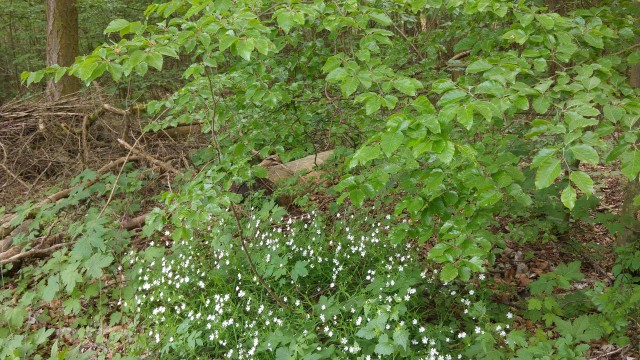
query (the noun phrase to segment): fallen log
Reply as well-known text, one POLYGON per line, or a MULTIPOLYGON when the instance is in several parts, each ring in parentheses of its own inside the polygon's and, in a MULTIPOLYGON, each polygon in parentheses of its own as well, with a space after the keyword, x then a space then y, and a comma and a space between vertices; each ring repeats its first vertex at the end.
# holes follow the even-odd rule
POLYGON ((273 162, 264 165, 260 164, 261 166, 265 167, 268 172, 268 180, 275 184, 300 172, 306 172, 306 176, 311 172, 313 168, 322 164, 333 154, 333 150, 323 152, 307 156, 303 158, 285 163, 273 163, 273 162))
MULTIPOLYGON (((259 190, 263 190, 268 194, 272 194, 278 184, 295 175, 301 175, 298 181, 302 184, 309 184, 317 180, 322 174, 322 172, 314 169, 328 160, 333 153, 333 150, 310 155, 303 158, 284 163, 280 162, 277 156, 270 156, 264 159, 259 165, 267 170, 267 177, 263 179, 256 179, 255 184, 251 185, 245 183, 232 187, 232 191, 238 194, 245 196, 249 193, 259 190)), ((279 196, 277 200, 278 204, 282 206, 287 207, 291 205, 295 197, 293 196, 279 196)))

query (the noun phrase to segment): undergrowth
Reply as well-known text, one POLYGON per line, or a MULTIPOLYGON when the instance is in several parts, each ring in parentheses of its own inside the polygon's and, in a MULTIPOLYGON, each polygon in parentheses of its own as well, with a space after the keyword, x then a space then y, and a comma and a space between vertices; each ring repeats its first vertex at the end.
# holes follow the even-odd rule
POLYGON ((54 201, 27 202, 11 210, 10 230, 26 223, 11 245, 24 255, 49 240, 61 239, 42 262, 12 263, 2 267, 0 358, 163 358, 368 359, 372 358, 583 359, 594 354, 637 354, 640 292, 636 212, 640 196, 628 189, 620 216, 615 208, 599 208, 605 172, 636 185, 640 168, 638 91, 628 77, 640 61, 637 3, 625 1, 555 12, 540 2, 501 0, 448 0, 268 2, 257 0, 174 0, 148 6, 145 21, 113 20, 105 30, 111 41, 67 67, 54 66, 21 76, 26 84, 72 75, 89 84, 108 73, 115 82, 150 76, 157 80, 170 57, 178 60, 182 87, 168 97, 146 103, 149 132, 191 125, 206 135, 211 144, 168 164, 140 151, 137 168, 125 167, 119 175, 88 171, 75 178, 68 196, 54 201), (299 177, 277 183, 274 195, 254 184, 271 173, 257 162, 268 157, 281 169, 288 161, 333 149, 333 158, 318 173, 326 179, 306 187, 306 195, 288 185, 309 180, 299 177), (576 246, 572 231, 585 224, 606 228, 607 250, 616 257, 600 275, 584 274, 599 258, 585 255, 586 246, 576 246), (142 190, 161 170, 163 187, 142 206, 142 190), (547 244, 544 269, 529 270, 526 265, 537 254, 529 248, 547 244), (124 221, 145 212, 144 229, 124 221), (577 254, 549 259, 557 247, 577 254), (503 281, 507 275, 518 278, 519 286, 503 281), (288 196, 294 206, 275 205, 288 196), (614 235, 628 243, 611 244, 614 235), (144 161, 157 168, 144 171, 144 161))

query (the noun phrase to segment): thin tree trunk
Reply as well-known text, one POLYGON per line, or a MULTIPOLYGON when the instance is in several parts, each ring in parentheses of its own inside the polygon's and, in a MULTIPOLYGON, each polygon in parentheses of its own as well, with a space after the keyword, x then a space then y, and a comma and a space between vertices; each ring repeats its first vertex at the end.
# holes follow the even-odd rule
MULTIPOLYGON (((56 64, 63 66, 67 66, 72 65, 79 51, 78 22, 78 13, 76 0, 47 0, 47 46, 46 53, 48 66, 56 64)), ((57 83, 50 79, 47 85, 47 95, 49 100, 53 101, 57 100, 63 96, 77 92, 80 88, 80 83, 77 78, 69 76, 64 76, 57 83)))

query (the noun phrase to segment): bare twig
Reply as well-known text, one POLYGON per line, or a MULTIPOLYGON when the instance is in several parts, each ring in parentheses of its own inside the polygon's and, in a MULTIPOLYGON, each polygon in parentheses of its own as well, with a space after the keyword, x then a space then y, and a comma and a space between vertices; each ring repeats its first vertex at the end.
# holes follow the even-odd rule
POLYGON ((628 347, 628 345, 623 347, 622 347, 612 351, 598 355, 594 357, 592 357, 588 360, 596 360, 604 358, 606 359, 613 355, 617 354, 621 352, 628 347))
POLYGON ((1 164, 0 165, 7 173, 22 185, 28 189, 31 187, 23 181, 6 166, 7 156, 7 152, 5 147, 3 143, 1 141, 0 143, 0 147, 2 148, 3 154, 3 160, 1 164))
POLYGON ((418 58, 423 62, 424 58, 420 51, 418 50, 413 41, 410 41, 406 34, 394 23, 393 26, 396 31, 404 38, 415 53, 418 58))

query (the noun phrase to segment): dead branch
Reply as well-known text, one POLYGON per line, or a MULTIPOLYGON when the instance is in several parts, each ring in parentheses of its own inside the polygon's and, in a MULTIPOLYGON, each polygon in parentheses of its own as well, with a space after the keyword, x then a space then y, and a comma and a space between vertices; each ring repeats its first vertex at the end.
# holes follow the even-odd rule
POLYGON ((465 51, 464 51, 455 55, 446 62, 450 62, 453 61, 458 60, 467 56, 472 52, 469 50, 465 51))
MULTIPOLYGON (((5 265, 11 263, 16 263, 31 258, 40 258, 48 256, 57 250, 72 243, 59 243, 66 235, 66 233, 59 233, 52 235, 48 233, 46 235, 34 240, 35 243, 39 238, 40 242, 28 251, 22 252, 22 246, 16 246, 9 249, 4 249, 0 248, 0 261, 0 265, 5 265)), ((140 228, 145 224, 148 214, 143 214, 120 224, 121 229, 132 230, 140 228)), ((9 239, 8 237, 5 241, 9 239)))
POLYGON ((5 147, 3 143, 1 141, 0 143, 0 147, 2 148, 3 154, 3 160, 1 164, 0 165, 7 173, 22 185, 28 188, 30 188, 28 184, 27 184, 16 175, 6 166, 7 158, 7 152, 5 147))
POLYGON ((0 260, 0 265, 5 265, 9 263, 13 263, 21 261, 27 258, 42 257, 48 256, 54 252, 58 249, 63 247, 67 244, 60 243, 44 249, 32 249, 26 252, 18 254, 10 258, 4 260, 0 260))
POLYGON ((125 141, 121 139, 116 140, 124 147, 133 153, 164 169, 169 172, 176 174, 180 172, 164 162, 161 161, 142 151, 143 150, 136 149, 125 141))
MULTIPOLYGON (((35 213, 36 210, 47 204, 56 202, 69 196, 72 191, 80 187, 85 188, 92 186, 100 179, 100 177, 115 167, 125 162, 133 160, 139 160, 141 157, 134 156, 129 158, 124 157, 114 160, 104 166, 98 170, 95 178, 89 181, 61 191, 51 195, 37 203, 32 207, 32 211, 27 215, 27 219, 31 218, 35 213)), ((15 221, 18 215, 11 215, 8 220, 5 220, 0 227, 0 239, 3 239, 16 229, 20 224, 12 226, 11 223, 15 221)))

